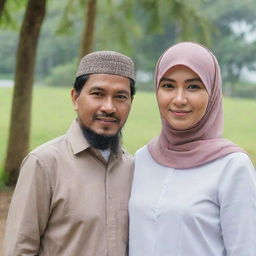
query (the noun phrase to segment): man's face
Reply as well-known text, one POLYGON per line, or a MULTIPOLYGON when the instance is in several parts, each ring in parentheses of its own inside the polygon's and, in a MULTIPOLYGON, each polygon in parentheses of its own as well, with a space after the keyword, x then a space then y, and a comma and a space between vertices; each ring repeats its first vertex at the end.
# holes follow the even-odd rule
POLYGON ((118 133, 124 125, 128 116, 131 106, 132 101, 130 89, 130 81, 128 78, 116 75, 106 74, 91 74, 89 78, 79 94, 72 88, 71 94, 74 107, 78 115, 81 124, 98 134, 106 136, 112 136, 118 133))

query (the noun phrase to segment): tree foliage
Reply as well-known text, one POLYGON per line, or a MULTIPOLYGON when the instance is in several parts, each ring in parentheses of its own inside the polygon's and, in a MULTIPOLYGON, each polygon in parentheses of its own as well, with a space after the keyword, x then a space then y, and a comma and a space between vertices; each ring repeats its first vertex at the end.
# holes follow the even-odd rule
POLYGON ((19 23, 18 23, 15 15, 21 11, 24 11, 24 7, 26 4, 26 0, 0 0, 0 26, 3 28, 9 28, 17 30, 18 26, 19 28, 19 23))
MULTIPOLYGON (((101 0, 97 5, 97 15, 93 38, 93 50, 110 49, 122 52, 129 55, 135 59, 137 69, 152 72, 156 61, 162 51, 175 42, 185 40, 200 42, 210 47, 217 56, 222 68, 225 81, 237 80, 240 76, 242 68, 254 69, 254 40, 250 39, 255 33, 255 1, 251 0, 240 1, 233 0, 231 5, 229 0, 153 0, 128 1, 122 0, 101 0), (246 30, 235 31, 234 27, 240 27, 246 23, 246 30)), ((53 68, 63 65, 66 71, 66 64, 78 59, 82 39, 89 37, 83 36, 86 6, 89 0, 69 0, 63 1, 49 0, 49 9, 40 39, 37 65, 36 70, 38 79, 43 79, 51 74, 53 68)), ((0 54, 5 63, 0 64, 0 73, 13 72, 13 58, 15 51, 16 36, 8 32, 0 33, 0 54)), ((7 0, 7 6, 19 1, 19 7, 10 12, 13 17, 18 17, 19 25, 23 10, 20 4, 26 0, 7 0)))
POLYGON ((224 81, 232 83, 238 80, 244 68, 252 69, 256 69, 254 55, 256 48, 256 22, 255 18, 256 12, 256 2, 252 0, 245 0, 243 1, 233 0, 231 5, 229 0, 217 0, 213 1, 209 1, 209 3, 203 10, 207 15, 217 28, 212 35, 212 47, 219 60, 222 68, 224 81), (252 35, 254 35, 254 40, 252 36, 252 35))

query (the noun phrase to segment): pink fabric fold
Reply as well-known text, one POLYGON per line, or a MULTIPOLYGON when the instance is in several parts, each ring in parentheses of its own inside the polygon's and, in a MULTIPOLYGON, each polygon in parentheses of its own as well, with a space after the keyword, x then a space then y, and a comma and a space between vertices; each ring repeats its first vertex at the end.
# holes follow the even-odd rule
POLYGON ((201 120, 192 127, 186 130, 177 130, 172 127, 162 117, 162 130, 160 135, 149 142, 148 147, 150 153, 155 161, 162 165, 169 167, 182 169, 191 168, 204 164, 233 152, 245 152, 230 141, 222 137, 223 129, 222 85, 220 69, 217 60, 211 51, 205 47, 199 44, 191 42, 182 42, 171 47, 165 51, 158 61, 155 72, 155 83, 157 92, 160 79, 172 67, 178 65, 184 65, 196 72, 203 82, 209 94, 209 102, 205 114, 201 120))

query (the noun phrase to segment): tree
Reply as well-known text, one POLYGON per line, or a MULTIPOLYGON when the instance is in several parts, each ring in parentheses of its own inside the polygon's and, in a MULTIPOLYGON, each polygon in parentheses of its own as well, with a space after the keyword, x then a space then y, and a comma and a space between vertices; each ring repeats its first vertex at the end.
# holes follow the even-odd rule
MULTIPOLYGON (((46 0, 28 0, 27 8, 20 35, 19 45, 17 55, 15 78, 15 88, 14 92, 12 110, 9 139, 5 164, 5 169, 8 175, 8 185, 15 184, 18 174, 20 164, 23 158, 27 153, 29 149, 30 118, 33 80, 34 78, 34 70, 38 38, 45 13, 46 0)), ((151 20, 146 20, 144 25, 142 19, 137 19, 135 11, 139 8, 144 9, 143 4, 148 1, 149 5, 145 5, 150 9, 155 8, 156 1, 150 0, 144 0, 142 4, 132 0, 130 1, 121 0, 117 1, 112 0, 104 1, 97 5, 97 0, 80 0, 75 1, 69 0, 67 7, 65 12, 73 11, 73 23, 79 23, 79 9, 74 10, 73 6, 80 7, 83 11, 86 7, 86 15, 83 14, 85 22, 83 28, 79 31, 84 30, 82 34, 81 55, 83 55, 91 50, 94 46, 93 41, 96 32, 100 30, 99 27, 106 29, 104 35, 96 34, 97 38, 97 42, 108 37, 109 43, 111 40, 111 49, 119 51, 123 44, 123 42, 115 39, 128 38, 131 42, 134 38, 136 33, 145 32, 139 28, 147 24, 152 24, 151 20), (99 10, 101 15, 96 16, 99 10)), ((167 1, 160 1, 162 5, 157 8, 159 17, 170 17, 170 13, 174 12, 180 26, 177 34, 182 33, 182 28, 190 22, 188 18, 184 23, 181 18, 178 19, 180 12, 182 18, 186 16, 186 10, 188 10, 187 17, 197 17, 193 20, 199 21, 197 13, 193 16, 193 7, 185 8, 183 1, 181 5, 179 0, 174 0, 175 5, 163 5, 171 2, 167 1), (169 12, 164 12, 167 8, 169 12), (163 10, 163 15, 159 12, 163 10)))
POLYGON ((84 22, 84 26, 82 35, 81 46, 80 55, 80 59, 84 56, 92 51, 93 44, 94 38, 95 24, 97 12, 97 0, 88 0, 87 3, 85 10, 84 22))
MULTIPOLYGON (((70 32, 76 22, 73 17, 74 12, 78 18, 79 10, 84 10, 83 20, 84 20, 80 51, 80 58, 95 48, 109 48, 126 52, 134 48, 133 42, 138 38, 142 39, 145 36, 156 32, 156 30, 161 30, 165 22, 171 22, 176 25, 175 37, 185 39, 189 37, 199 37, 203 40, 208 40, 208 22, 194 7, 196 3, 191 4, 188 0, 181 1, 177 0, 172 1, 168 0, 157 1, 153 0, 130 1, 122 0, 117 1, 113 0, 102 0, 99 5, 96 0, 75 0, 77 1, 68 0, 62 17, 61 24, 58 31, 63 33, 70 32)), ((200 2, 200 0, 195 2, 200 2)))
POLYGON ((0 16, 1 16, 6 2, 6 0, 0 0, 0 16))
MULTIPOLYGON (((159 1, 149 0, 142 0, 137 3, 136 17, 143 25, 143 38, 135 45, 136 53, 135 58, 137 66, 141 67, 142 70, 152 72, 154 69, 156 62, 162 52, 170 46, 178 41, 196 41, 207 45, 211 40, 211 35, 212 25, 208 20, 205 14, 199 10, 203 1, 193 1, 185 0, 181 1, 177 0, 163 0, 159 1)), ((150 87, 146 83, 147 89, 152 90, 154 86, 150 87)))
POLYGON ((76 18, 80 17, 80 10, 84 10, 81 19, 83 20, 82 24, 82 28, 81 41, 79 55, 79 60, 85 55, 92 51, 94 41, 95 27, 96 20, 97 16, 97 0, 67 0, 61 19, 60 24, 57 30, 57 33, 62 34, 71 33, 74 28, 74 25, 77 21, 77 19, 73 19, 73 14, 76 13, 76 18))
POLYGON ((30 123, 31 115, 32 91, 36 56, 36 52, 41 26, 43 22, 46 10, 46 0, 29 0, 27 6, 20 33, 17 53, 16 58, 15 81, 14 94, 13 94, 11 118, 9 136, 6 159, 4 169, 7 174, 7 185, 14 185, 17 179, 21 162, 24 157, 27 153, 29 149, 30 123))

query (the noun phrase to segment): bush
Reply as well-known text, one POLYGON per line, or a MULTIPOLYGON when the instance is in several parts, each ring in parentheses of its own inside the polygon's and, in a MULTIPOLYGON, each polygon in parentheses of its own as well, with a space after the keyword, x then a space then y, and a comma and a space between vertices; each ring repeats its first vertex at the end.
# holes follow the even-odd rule
POLYGON ((237 97, 246 98, 256 98, 256 84, 255 84, 248 82, 241 82, 238 84, 236 84, 235 88, 234 86, 233 96, 237 97))
POLYGON ((75 76, 77 67, 77 61, 73 61, 73 62, 68 63, 54 67, 51 71, 49 76, 47 76, 45 80, 45 84, 52 86, 63 87, 72 87, 73 84, 75 80, 75 76))

